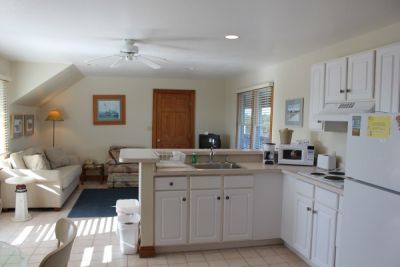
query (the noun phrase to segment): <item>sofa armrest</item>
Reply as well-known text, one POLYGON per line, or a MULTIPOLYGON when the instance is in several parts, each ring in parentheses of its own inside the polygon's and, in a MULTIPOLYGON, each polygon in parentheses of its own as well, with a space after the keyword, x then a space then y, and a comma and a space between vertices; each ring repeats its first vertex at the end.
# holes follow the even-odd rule
POLYGON ((12 177, 23 176, 29 176, 35 178, 36 182, 43 183, 52 183, 61 184, 61 171, 56 169, 57 170, 41 170, 19 169, 10 169, 6 168, 2 170, 1 180, 3 181, 8 178, 12 177))

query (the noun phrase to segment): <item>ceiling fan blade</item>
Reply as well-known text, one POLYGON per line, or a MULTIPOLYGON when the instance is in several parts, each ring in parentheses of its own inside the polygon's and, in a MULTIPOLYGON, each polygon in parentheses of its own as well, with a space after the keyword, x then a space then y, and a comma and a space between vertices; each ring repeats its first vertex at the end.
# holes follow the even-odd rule
POLYGON ((151 58, 167 63, 169 62, 168 59, 156 56, 144 54, 140 54, 140 56, 143 56, 147 58, 151 58))
POLYGON ((99 57, 88 60, 85 61, 85 63, 89 65, 94 62, 100 60, 108 58, 116 57, 117 56, 119 57, 121 55, 110 55, 108 56, 99 57))
POLYGON ((110 68, 114 68, 120 65, 121 63, 124 59, 123 57, 120 57, 110 65, 110 68))
POLYGON ((136 56, 137 60, 145 64, 151 68, 154 69, 160 69, 161 67, 161 66, 147 58, 143 56, 136 56))

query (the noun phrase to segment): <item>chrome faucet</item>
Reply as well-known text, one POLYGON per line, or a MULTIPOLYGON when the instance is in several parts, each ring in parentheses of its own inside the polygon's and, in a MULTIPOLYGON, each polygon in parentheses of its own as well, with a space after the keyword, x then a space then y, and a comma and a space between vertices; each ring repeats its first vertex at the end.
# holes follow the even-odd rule
POLYGON ((214 153, 213 146, 210 146, 209 161, 210 163, 214 162, 214 153))

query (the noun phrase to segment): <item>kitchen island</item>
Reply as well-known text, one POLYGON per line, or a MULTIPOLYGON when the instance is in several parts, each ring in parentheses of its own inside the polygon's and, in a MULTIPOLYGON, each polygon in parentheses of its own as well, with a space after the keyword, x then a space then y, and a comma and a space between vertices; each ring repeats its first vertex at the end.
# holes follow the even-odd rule
MULTIPOLYGON (((215 161, 221 161, 228 160, 236 163, 241 168, 233 169, 196 169, 190 164, 177 168, 157 168, 158 157, 156 151, 147 150, 142 154, 136 149, 123 149, 119 158, 123 162, 139 162, 139 170, 140 200, 142 213, 141 230, 141 242, 139 250, 140 257, 152 257, 156 252, 192 250, 274 244, 282 243, 284 233, 280 230, 285 229, 282 219, 287 208, 285 198, 285 180, 288 176, 295 179, 339 195, 344 191, 341 187, 315 180, 298 174, 298 172, 310 172, 315 171, 315 167, 272 165, 266 165, 262 163, 263 155, 262 151, 254 150, 215 150, 215 161)), ((209 150, 179 150, 189 156, 195 151, 200 162, 207 162, 209 150)))

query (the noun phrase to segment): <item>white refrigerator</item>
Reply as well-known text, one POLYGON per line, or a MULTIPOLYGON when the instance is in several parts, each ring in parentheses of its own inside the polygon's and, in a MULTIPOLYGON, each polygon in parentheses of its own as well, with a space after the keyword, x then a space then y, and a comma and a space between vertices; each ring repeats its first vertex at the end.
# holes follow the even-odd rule
POLYGON ((341 267, 400 267, 400 126, 395 114, 363 114, 353 116, 349 124, 346 159, 346 175, 352 178, 345 181, 344 190, 344 209, 343 222, 336 266, 341 267))

